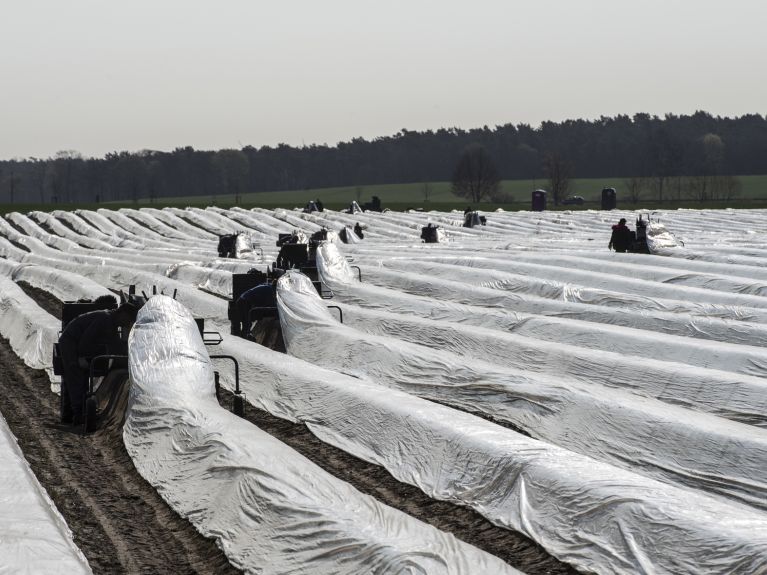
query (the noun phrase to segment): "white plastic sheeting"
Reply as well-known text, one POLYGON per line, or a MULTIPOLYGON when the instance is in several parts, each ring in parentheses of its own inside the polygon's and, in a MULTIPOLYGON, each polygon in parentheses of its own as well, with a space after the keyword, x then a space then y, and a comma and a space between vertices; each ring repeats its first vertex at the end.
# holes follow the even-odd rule
POLYGON ((53 345, 58 339, 58 320, 43 310, 16 285, 12 280, 0 276, 0 334, 8 340, 15 353, 23 360, 25 364, 34 369, 44 369, 52 382, 52 389, 56 390, 58 386, 58 377, 53 375, 52 359, 53 345))
POLYGON ((33 286, 49 293, 61 301, 66 301, 82 299, 94 299, 103 295, 113 295, 111 291, 99 284, 81 275, 48 267, 29 264, 19 264, 12 274, 13 281, 24 281, 33 286))
POLYGON ((668 231, 664 224, 650 221, 647 227, 646 234, 648 247, 651 253, 665 254, 668 250, 679 249, 681 246, 672 233, 668 231))
POLYGON ((587 570, 603 573, 657 572, 662 573, 733 573, 732 565, 745 565, 742 572, 767 567, 767 517, 762 513, 734 504, 729 504, 651 480, 529 438, 486 421, 406 394, 292 361, 245 341, 224 342, 225 349, 243 358, 243 371, 260 403, 273 413, 305 421, 317 436, 364 459, 382 464, 399 479, 418 486, 431 496, 471 506, 496 523, 523 532, 559 558, 587 570), (729 528, 724 538, 735 538, 722 546, 722 524, 729 528))
POLYGON ((524 429, 536 437, 583 454, 654 477, 715 492, 756 505, 767 507, 767 486, 762 475, 767 463, 767 431, 599 385, 582 383, 573 378, 549 377, 518 369, 507 368, 475 359, 457 357, 449 351, 437 350, 391 338, 368 335, 336 323, 306 276, 292 272, 279 279, 277 293, 284 339, 290 353, 316 364, 371 380, 472 412, 477 412, 524 429), (743 452, 750 454, 744 461, 743 452))
MULTIPOLYGON (((430 302, 419 299, 406 311, 395 305, 391 293, 373 290, 357 282, 346 261, 334 246, 322 245, 318 250, 317 263, 323 280, 341 300, 367 305, 373 302, 383 309, 375 311, 356 306, 344 308, 345 323, 351 323, 369 333, 392 336, 411 343, 421 344, 467 357, 467 361, 478 359, 513 368, 548 373, 555 377, 566 376, 586 382, 596 382, 613 387, 622 387, 639 394, 690 407, 753 425, 767 426, 767 354, 763 348, 668 337, 636 330, 605 329, 596 331, 594 324, 579 322, 574 327, 560 321, 550 329, 558 331, 556 341, 541 340, 539 330, 529 324, 525 331, 535 337, 458 323, 464 319, 457 309, 442 311, 438 317, 430 302), (596 350, 582 347, 598 337, 603 340, 596 350), (353 298, 348 295, 359 291, 366 296, 353 298), (420 320, 412 316, 419 312, 426 317, 420 320), (390 313, 387 309, 394 309, 399 313, 390 313), (430 311, 437 319, 429 318, 430 311)), ((467 310, 464 315, 480 311, 467 310)), ((510 321, 508 330, 515 330, 510 321)), ((478 318, 476 323, 487 323, 478 318)))
POLYGON ((0 575, 78 575, 91 573, 86 559, 73 542, 72 535, 64 520, 35 476, 26 461, 2 414, 0 414, 0 575))
MULTIPOLYGON (((228 340, 222 348, 241 357, 249 399, 280 415, 303 420, 318 436, 369 460, 380 462, 401 479, 422 487, 427 493, 471 505, 499 523, 525 532, 555 554, 586 569, 602 572, 758 572, 765 569, 762 555, 751 551, 764 549, 763 518, 735 507, 713 508, 710 496, 702 507, 673 493, 656 500, 635 499, 637 517, 668 516, 660 509, 668 498, 704 510, 694 518, 694 530, 675 535, 663 530, 652 543, 625 529, 624 515, 600 515, 599 533, 581 522, 599 515, 592 512, 583 517, 581 503, 587 501, 602 512, 626 512, 625 500, 636 494, 622 484, 603 492, 604 478, 616 478, 615 467, 600 477, 599 464, 587 458, 584 469, 594 473, 573 478, 580 490, 575 501, 556 499, 569 465, 560 466, 560 452, 546 452, 552 481, 523 484, 526 495, 540 488, 539 498, 556 506, 556 510, 539 507, 520 517, 516 510, 487 504, 486 493, 493 502, 500 486, 540 475, 530 470, 531 461, 508 447, 492 444, 490 429, 514 434, 491 424, 390 389, 374 387, 355 379, 271 352, 249 342, 228 340), (716 539, 706 535, 700 549, 674 549, 675 539, 701 541, 696 532, 710 530, 710 517, 719 517, 729 527, 725 538, 730 541, 732 518, 750 519, 738 526, 744 545, 726 543, 730 555, 710 553, 716 539), (472 444, 479 453, 472 461, 461 452, 467 445, 463 424, 470 420, 479 427, 472 444), (483 469, 482 481, 488 488, 455 493, 456 473, 464 473, 467 482, 477 486, 476 469, 483 469), (629 550, 605 538, 604 525, 617 525, 628 535, 629 550), (446 470, 445 450, 434 450, 434 444, 454 446, 458 464, 472 469, 446 470), (633 556, 636 539, 642 539, 640 550, 651 549, 653 569, 645 569, 633 556), (498 464, 499 476, 482 463, 506 457, 523 466, 515 472, 498 464), (737 548, 753 555, 754 561, 742 563, 737 548), (386 434, 370 422, 385 421, 386 434), (622 502, 613 508, 598 501, 622 502), (752 539, 742 533, 752 529, 752 539)), ((409 253, 413 255, 484 255, 495 249, 495 257, 523 257, 534 264, 547 263, 550 253, 566 268, 580 269, 573 255, 596 262, 596 271, 616 269, 618 276, 637 276, 657 282, 754 295, 764 294, 764 234, 748 235, 761 228, 764 213, 740 212, 736 218, 724 212, 681 212, 668 215, 669 228, 682 235, 688 248, 672 250, 669 257, 606 252, 609 224, 620 215, 595 212, 544 214, 517 213, 494 215, 487 227, 451 245, 417 245, 417 230, 430 219, 449 225, 450 216, 434 219, 431 214, 367 214, 356 216, 369 227, 364 244, 347 247, 360 264, 409 253), (671 278, 655 270, 672 269, 671 278)), ((561 342, 575 336, 583 346, 609 350, 609 338, 615 336, 617 345, 634 346, 637 355, 672 360, 678 356, 691 365, 727 369, 738 344, 765 345, 764 325, 664 311, 647 311, 537 299, 488 296, 490 290, 458 290, 461 281, 449 286, 438 278, 416 283, 417 265, 413 274, 392 271, 378 277, 363 265, 364 280, 385 281, 392 289, 352 283, 335 293, 346 301, 383 310, 493 329, 505 329, 544 341, 561 342), (726 342, 721 351, 707 345, 695 350, 700 338, 716 347, 718 341, 726 342), (659 331, 688 336, 664 335, 653 342, 659 331)), ((3 233, 36 252, 65 260, 68 265, 84 256, 66 255, 5 227, 3 233)), ((730 366, 739 373, 759 373, 760 365, 747 366, 761 354, 742 349, 730 366)), ((266 210, 252 210, 246 221, 287 227, 266 210)), ((350 217, 328 211, 323 218, 347 224, 350 217)), ((98 281, 119 281, 116 274, 91 274, 98 281)), ((19 250, 1 241, 3 252, 19 258, 19 250)), ((688 384, 669 373, 670 389, 688 384)), ((181 219, 163 211, 163 218, 184 227, 181 219)), ((201 261, 198 265, 226 270, 214 261, 201 261)), ((206 235, 201 229, 187 225, 199 238, 206 235)), ((392 320, 387 328, 408 327, 392 320)), ((534 445, 556 450, 540 441, 534 445)), ((407 340, 402 330, 396 337, 407 340)))
POLYGON ((129 341, 129 365, 132 384, 123 440, 138 470, 179 514, 190 520, 203 535, 215 538, 234 565, 249 573, 270 574, 297 572, 332 574, 387 573, 459 574, 492 573, 519 573, 496 558, 363 495, 254 426, 222 409, 215 398, 212 365, 191 314, 168 296, 152 297, 140 312, 129 341))

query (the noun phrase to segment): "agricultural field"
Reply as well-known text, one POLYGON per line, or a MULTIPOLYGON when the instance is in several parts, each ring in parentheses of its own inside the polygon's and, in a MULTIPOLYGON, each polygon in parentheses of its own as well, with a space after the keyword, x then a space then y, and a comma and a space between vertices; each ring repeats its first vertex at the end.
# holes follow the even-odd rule
POLYGON ((0 219, 0 495, 5 511, 1 516, 0 571, 40 573, 287 573, 570 574, 697 573, 748 574, 767 572, 767 245, 766 210, 671 210, 654 213, 647 227, 647 253, 609 252, 610 227, 624 216, 633 228, 637 211, 482 212, 486 224, 463 228, 463 211, 313 212, 280 208, 146 207, 10 212, 0 219), (146 299, 128 340, 126 393, 93 434, 57 423, 60 387, 50 352, 61 328, 62 302, 126 292, 131 285, 146 299), (316 284, 298 269, 289 270, 274 283, 282 347, 231 335, 229 303, 235 275, 267 271, 278 257, 277 237, 299 231, 308 236, 325 230, 329 238, 316 246, 316 284), (235 257, 219 257, 219 235, 240 234, 235 257), (422 243, 422 227, 439 226, 440 243, 422 243), (359 223, 364 239, 350 231, 359 223), (194 319, 204 319, 206 336, 194 319), (243 413, 232 411, 244 399, 243 413))
MULTIPOLYGON (((392 205, 392 209, 403 210, 409 207, 420 208, 451 209, 455 207, 465 207, 467 200, 452 194, 450 181, 439 181, 426 184, 421 183, 371 185, 242 194, 240 201, 243 205, 267 207, 303 206, 309 201, 319 197, 327 205, 336 208, 346 208, 352 200, 367 201, 374 195, 379 196, 386 205, 392 205)), ((531 191, 540 188, 547 189, 549 184, 544 178, 524 180, 503 180, 499 188, 509 199, 504 202, 489 202, 488 209, 505 206, 515 209, 529 209, 531 191)), ((582 196, 586 202, 598 203, 601 198, 601 190, 606 187, 616 187, 619 200, 624 206, 628 203, 625 182, 626 178, 582 178, 572 180, 570 194, 582 196)), ((763 201, 767 203, 767 176, 738 176, 742 190, 738 197, 729 203, 763 201)), ((676 193, 677 179, 671 178, 667 183, 666 201, 685 204, 694 203, 684 195, 676 193)), ((183 197, 179 198, 163 198, 156 200, 161 206, 170 203, 185 205, 210 202, 211 198, 183 197)), ((216 204, 224 206, 234 205, 235 196, 223 195, 214 197, 216 204)), ((655 195, 648 189, 642 193, 642 204, 651 204, 655 195)))

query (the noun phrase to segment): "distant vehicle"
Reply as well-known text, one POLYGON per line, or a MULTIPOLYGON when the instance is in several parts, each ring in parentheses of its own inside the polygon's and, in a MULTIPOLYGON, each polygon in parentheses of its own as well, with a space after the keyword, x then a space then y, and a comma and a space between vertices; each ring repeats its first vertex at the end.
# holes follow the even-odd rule
POLYGON ((584 201, 584 198, 580 196, 571 196, 561 201, 562 205, 583 205, 584 201))

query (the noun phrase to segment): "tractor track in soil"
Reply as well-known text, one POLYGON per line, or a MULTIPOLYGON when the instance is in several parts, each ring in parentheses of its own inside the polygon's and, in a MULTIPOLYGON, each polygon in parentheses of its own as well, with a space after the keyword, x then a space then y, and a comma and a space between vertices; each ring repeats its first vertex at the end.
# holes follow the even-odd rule
MULTIPOLYGON (((213 542, 200 536, 189 523, 175 514, 144 479, 138 475, 124 447, 119 429, 83 436, 57 424, 58 396, 50 392, 49 380, 44 372, 30 369, 15 355, 6 340, 0 338, 0 408, 37 477, 61 512, 95 573, 237 573, 213 542)), ((529 575, 568 575, 578 573, 572 567, 555 559, 541 547, 523 535, 494 525, 472 509, 430 498, 419 489, 396 480, 384 468, 359 459, 318 439, 305 425, 282 420, 245 402, 245 416, 247 420, 297 451, 336 477, 349 483, 360 491, 500 558, 529 575)), ((60 317, 62 302, 46 291, 19 281, 20 287, 44 309, 56 317, 60 317)), ((222 388, 220 404, 227 409, 231 408, 233 395, 222 388)))

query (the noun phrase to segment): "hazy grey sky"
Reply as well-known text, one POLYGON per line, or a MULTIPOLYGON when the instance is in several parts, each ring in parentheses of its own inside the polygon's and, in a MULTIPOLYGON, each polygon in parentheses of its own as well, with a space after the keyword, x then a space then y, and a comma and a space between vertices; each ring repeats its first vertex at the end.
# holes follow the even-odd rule
POLYGON ((370 137, 393 134, 403 128, 419 130, 449 126, 468 127, 607 115, 622 113, 689 113, 701 108, 718 115, 767 114, 767 0, 505 0, 275 0, 268 2, 257 0, 0 0, 0 158, 50 155, 67 148, 98 157, 112 150, 169 149, 189 144, 201 150, 269 144, 334 143, 357 136, 370 137))

